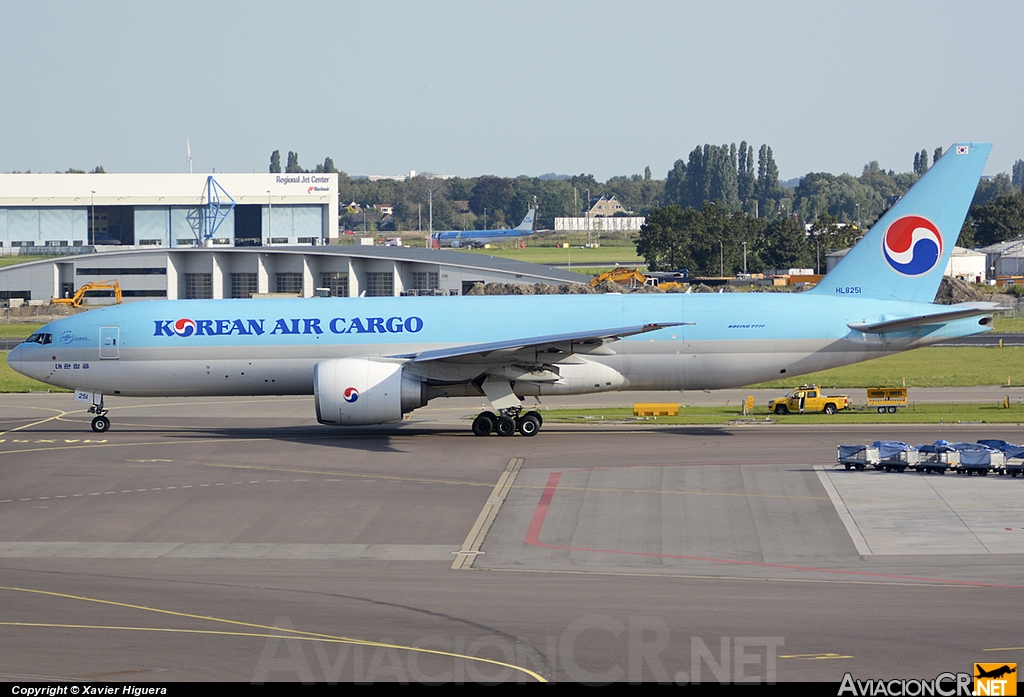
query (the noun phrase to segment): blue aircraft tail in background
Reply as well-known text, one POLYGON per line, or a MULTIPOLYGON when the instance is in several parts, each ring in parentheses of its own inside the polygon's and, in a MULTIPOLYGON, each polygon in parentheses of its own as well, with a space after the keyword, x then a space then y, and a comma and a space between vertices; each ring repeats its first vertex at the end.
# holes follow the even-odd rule
POLYGON ((890 210, 885 213, 863 238, 810 293, 822 295, 853 295, 866 298, 928 302, 933 301, 957 240, 991 148, 989 143, 959 143, 952 146, 890 210))
POLYGON ((515 229, 521 231, 532 231, 534 223, 536 208, 531 208, 522 221, 515 229))

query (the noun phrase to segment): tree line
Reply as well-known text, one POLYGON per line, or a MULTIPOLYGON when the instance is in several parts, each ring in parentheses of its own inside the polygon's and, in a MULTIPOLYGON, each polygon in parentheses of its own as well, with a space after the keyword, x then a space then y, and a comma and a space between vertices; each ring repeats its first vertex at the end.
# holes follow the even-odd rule
MULTIPOLYGON (((889 208, 944 154, 942 148, 915 150, 910 171, 883 170, 877 161, 869 161, 858 176, 810 171, 791 186, 782 184, 772 148, 764 143, 757 150, 745 141, 738 144, 698 144, 685 159, 678 159, 664 179, 654 178, 649 167, 641 174, 615 176, 602 183, 589 173, 571 176, 435 178, 426 173, 403 181, 353 177, 337 169, 329 156, 312 171, 338 173, 343 225, 352 229, 379 230, 380 217, 365 211, 375 204, 396 207, 390 224, 395 231, 428 229, 432 201, 434 230, 510 227, 518 224, 536 199, 538 206, 537 229, 553 229, 555 217, 577 217, 588 207, 588 197, 614 196, 633 214, 648 217, 648 226, 636 239, 638 251, 655 269, 688 268, 698 274, 742 273, 745 248, 747 272, 794 267, 824 269, 826 253, 849 246, 889 208)), ((1017 160, 1011 174, 1002 173, 980 182, 959 242, 963 246, 979 246, 1024 236, 1024 160, 1017 160)), ((296 152, 288 151, 284 172, 304 172, 296 152)), ((280 151, 273 151, 269 171, 282 171, 280 151)))

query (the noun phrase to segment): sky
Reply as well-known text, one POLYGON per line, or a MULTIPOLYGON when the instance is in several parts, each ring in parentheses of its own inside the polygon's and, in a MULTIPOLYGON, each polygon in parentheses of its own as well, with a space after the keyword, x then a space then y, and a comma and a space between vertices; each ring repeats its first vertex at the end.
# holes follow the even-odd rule
POLYGON ((966 140, 995 143, 985 174, 1007 172, 1024 154, 1019 34, 1024 22, 1024 4, 1017 0, 859 0, 855 2, 720 0, 713 2, 500 1, 226 2, 44 2, 5 3, 0 29, 0 172, 103 168, 110 172, 187 172, 186 138, 196 172, 266 172, 272 150, 296 151, 308 170, 329 156, 338 168, 352 175, 430 172, 468 177, 591 173, 599 180, 651 170, 658 179, 700 143, 770 145, 783 181, 813 171, 859 174, 871 159, 899 172, 911 170, 914 153, 966 140))

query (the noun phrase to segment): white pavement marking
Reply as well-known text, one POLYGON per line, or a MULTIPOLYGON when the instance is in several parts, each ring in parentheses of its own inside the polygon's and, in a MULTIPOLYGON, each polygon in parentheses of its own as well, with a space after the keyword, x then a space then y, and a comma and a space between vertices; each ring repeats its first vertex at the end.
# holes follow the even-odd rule
POLYGON ((469 532, 454 560, 451 568, 455 570, 471 568, 476 555, 481 554, 480 547, 510 490, 525 459, 515 456, 509 460, 505 470, 499 478, 489 498, 469 532))

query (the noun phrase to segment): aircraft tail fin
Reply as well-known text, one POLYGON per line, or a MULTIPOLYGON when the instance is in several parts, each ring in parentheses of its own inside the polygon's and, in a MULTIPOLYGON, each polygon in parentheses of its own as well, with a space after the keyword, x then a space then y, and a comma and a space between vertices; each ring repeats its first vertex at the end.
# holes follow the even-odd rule
POLYGON ((536 212, 536 208, 531 208, 528 212, 519 226, 514 229, 521 231, 532 231, 536 212))
POLYGON ((890 210, 886 212, 868 232, 822 280, 810 293, 823 295, 852 295, 869 298, 932 302, 954 248, 991 148, 989 143, 957 143, 952 146, 890 210))

